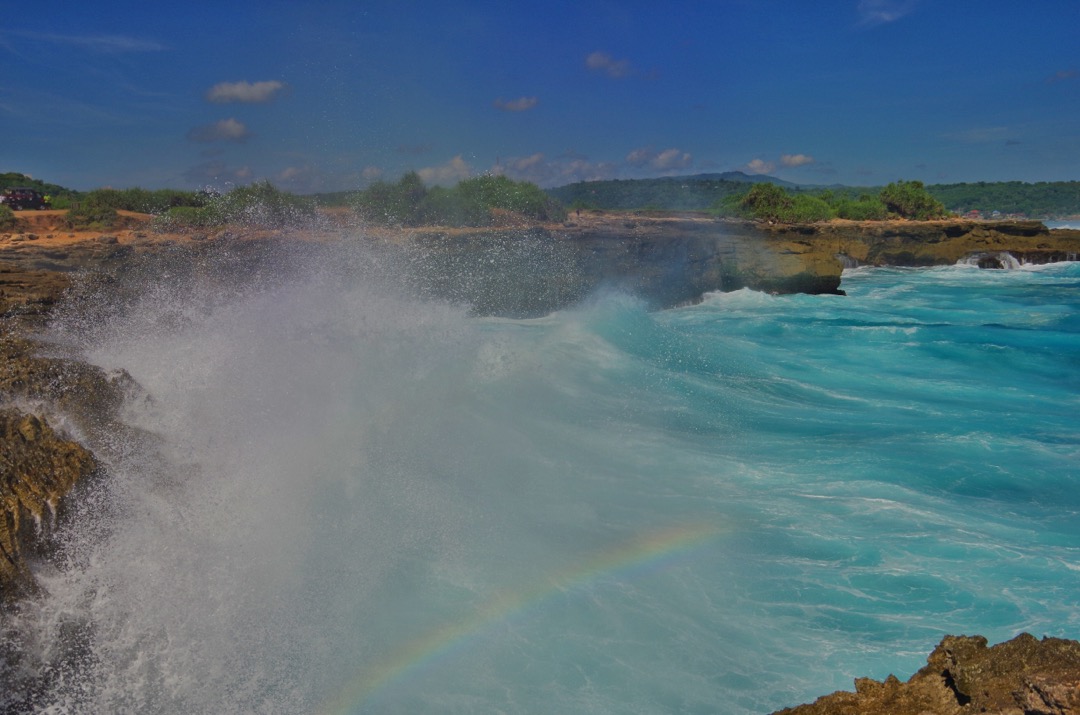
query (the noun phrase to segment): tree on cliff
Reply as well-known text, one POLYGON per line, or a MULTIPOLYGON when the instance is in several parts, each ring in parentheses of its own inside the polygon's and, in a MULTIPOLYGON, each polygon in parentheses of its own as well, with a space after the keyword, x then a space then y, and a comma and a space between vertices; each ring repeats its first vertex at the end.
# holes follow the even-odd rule
POLYGON ((921 181, 905 181, 901 180, 890 184, 881 190, 879 197, 890 213, 903 218, 918 220, 927 220, 935 218, 942 218, 948 215, 942 203, 929 194, 921 181))
POLYGON ((742 215, 756 219, 784 223, 806 223, 827 220, 834 217, 834 212, 827 202, 819 197, 806 194, 791 195, 782 188, 771 183, 759 183, 754 185, 738 203, 738 212, 742 215))
POLYGON ((394 184, 379 182, 360 192, 355 200, 355 207, 365 219, 380 224, 414 226, 422 225, 483 226, 494 224, 498 213, 515 215, 528 220, 548 221, 565 219, 565 209, 535 185, 528 182, 514 181, 504 176, 488 175, 476 177, 462 181, 452 188, 437 186, 427 189, 417 172, 409 172, 394 184))

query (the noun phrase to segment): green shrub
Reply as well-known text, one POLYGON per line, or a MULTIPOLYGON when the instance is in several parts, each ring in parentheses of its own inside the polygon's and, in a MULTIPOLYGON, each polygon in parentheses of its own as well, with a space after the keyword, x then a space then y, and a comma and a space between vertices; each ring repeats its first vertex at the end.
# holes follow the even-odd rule
POLYGON ((0 230, 11 231, 17 226, 17 220, 14 213, 11 208, 5 205, 0 205, 0 230))
POLYGON ((929 194, 921 181, 898 181, 888 185, 881 190, 879 197, 889 212, 903 218, 919 220, 925 220, 944 217, 948 215, 942 203, 929 194))
POLYGON ((790 212, 781 220, 794 223, 809 223, 821 221, 826 221, 835 217, 835 213, 828 203, 820 197, 806 194, 799 194, 794 197, 790 212))
POLYGON ((117 210, 106 202, 99 204, 99 197, 91 197, 68 209, 65 221, 68 227, 75 229, 101 230, 114 228, 119 222, 117 210))
POLYGON ((268 181, 263 181, 246 186, 237 187, 228 193, 211 200, 207 208, 209 219, 217 223, 236 224, 249 227, 264 228, 295 227, 314 219, 317 214, 313 201, 279 190, 268 181))
POLYGON ((360 215, 368 221, 385 225, 411 226, 424 225, 469 226, 486 226, 494 223, 496 211, 505 211, 529 220, 544 221, 559 221, 565 219, 566 211, 562 206, 535 185, 528 182, 516 182, 504 176, 482 176, 460 182, 454 188, 436 187, 427 190, 417 172, 410 172, 394 184, 378 181, 356 197, 354 206, 360 215))
POLYGON ((383 225, 414 226, 422 223, 422 204, 427 194, 427 190, 417 172, 408 172, 395 184, 377 181, 356 197, 355 209, 366 220, 383 225))
POLYGON ((836 213, 826 200, 818 196, 800 193, 793 196, 780 187, 770 183, 760 183, 754 185, 748 192, 736 201, 728 198, 721 199, 715 213, 726 211, 746 217, 781 223, 808 223, 832 219, 836 213))
POLYGON ((98 206, 149 214, 160 214, 173 207, 186 206, 198 207, 207 205, 207 196, 202 192, 195 192, 166 189, 152 191, 136 187, 127 189, 95 189, 84 195, 82 201, 92 203, 98 206))
POLYGON ((860 221, 883 220, 887 218, 888 210, 885 205, 877 198, 866 196, 856 200, 845 198, 838 199, 834 205, 835 211, 838 218, 860 221))

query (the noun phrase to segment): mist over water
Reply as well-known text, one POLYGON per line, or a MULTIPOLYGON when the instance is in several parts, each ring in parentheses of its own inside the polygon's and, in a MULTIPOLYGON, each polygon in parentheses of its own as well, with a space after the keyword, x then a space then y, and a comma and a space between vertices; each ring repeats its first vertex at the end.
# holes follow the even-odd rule
POLYGON ((982 633, 997 642, 1019 632, 1076 637, 1080 615, 1079 333, 1076 264, 1017 270, 854 270, 844 276, 848 297, 715 293, 697 305, 654 313, 632 295, 601 292, 566 310, 532 320, 475 316, 467 305, 420 297, 400 257, 343 246, 273 254, 246 272, 228 255, 140 272, 58 321, 53 339, 78 345, 98 366, 127 370, 144 390, 130 399, 125 420, 140 431, 100 446, 110 474, 70 527, 68 563, 45 571, 46 600, 24 610, 10 633, 32 666, 46 673, 33 697, 35 709, 51 712, 325 713, 508 712, 641 713, 686 712, 763 713, 845 687, 857 676, 911 675, 944 633, 982 633))

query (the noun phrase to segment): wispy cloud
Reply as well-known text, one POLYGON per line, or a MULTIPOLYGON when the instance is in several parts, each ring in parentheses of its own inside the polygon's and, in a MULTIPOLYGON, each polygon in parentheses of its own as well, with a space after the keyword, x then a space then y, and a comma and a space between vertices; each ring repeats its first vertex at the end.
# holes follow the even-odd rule
POLYGON ((529 110, 538 105, 538 98, 534 96, 528 97, 523 96, 517 99, 511 100, 496 99, 493 103, 495 107, 504 111, 515 112, 520 112, 529 110))
POLYGON ((215 103, 263 103, 271 101, 285 88, 285 84, 279 81, 272 80, 270 81, 246 82, 246 81, 218 83, 208 90, 206 94, 206 100, 215 103))
POLYGON ((41 33, 29 31, 8 31, 4 33, 30 40, 70 46, 80 48, 99 53, 120 53, 161 51, 168 48, 157 41, 120 35, 67 35, 51 33, 41 33))
POLYGON ((316 166, 309 164, 289 166, 273 175, 273 180, 276 184, 289 191, 301 193, 310 193, 318 191, 324 188, 326 178, 316 166))
POLYGON ((595 51, 586 57, 585 62, 586 67, 591 71, 605 74, 610 77, 615 78, 620 78, 628 76, 632 71, 632 66, 628 59, 621 59, 617 60, 608 53, 601 51, 595 51))
POLYGON ((202 143, 209 143, 218 141, 237 142, 245 142, 251 135, 246 125, 233 118, 217 121, 213 124, 196 127, 189 131, 187 136, 189 140, 202 143))
POLYGON ((626 158, 626 163, 636 167, 647 167, 658 171, 667 172, 685 169, 692 165, 693 161, 691 154, 676 148, 671 148, 658 152, 649 147, 644 147, 631 151, 626 158))
POLYGON ((798 167, 814 163, 815 161, 813 157, 805 154, 785 154, 780 157, 780 163, 784 166, 790 168, 798 167))
POLYGON ((548 158, 540 152, 527 156, 506 159, 491 169, 491 173, 505 175, 516 180, 528 181, 543 187, 557 186, 582 181, 600 180, 613 178, 618 173, 615 164, 608 162, 590 162, 587 157, 573 154, 553 159, 548 158))
POLYGON ((767 161, 759 158, 755 158, 746 164, 743 169, 749 173, 754 174, 768 174, 775 170, 776 166, 775 162, 767 161))
POLYGON ((464 161, 460 154, 449 161, 439 166, 421 168, 417 173, 426 184, 452 184, 468 178, 472 175, 472 169, 468 163, 464 161))
POLYGON ((894 22, 909 14, 915 8, 916 0, 858 0, 857 11, 860 19, 859 24, 865 27, 872 27, 894 22))
POLYGON ((1080 77, 1080 72, 1074 68, 1059 71, 1046 79, 1047 84, 1052 84, 1065 81, 1074 80, 1080 77))

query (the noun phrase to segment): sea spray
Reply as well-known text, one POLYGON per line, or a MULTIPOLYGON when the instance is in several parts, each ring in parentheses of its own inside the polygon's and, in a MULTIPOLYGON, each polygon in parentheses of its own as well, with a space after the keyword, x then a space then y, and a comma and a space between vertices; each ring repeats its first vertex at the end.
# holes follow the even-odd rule
POLYGON ((698 305, 653 313, 634 295, 603 291, 559 312, 523 319, 479 315, 474 305, 424 292, 415 256, 353 246, 225 248, 134 264, 103 293, 89 289, 52 330, 57 349, 73 345, 102 367, 127 370, 142 387, 126 408, 132 432, 104 450, 110 474, 70 527, 69 561, 42 574, 49 597, 25 609, 9 634, 41 676, 22 696, 26 711, 251 712, 765 712, 844 687, 860 675, 911 674, 944 632, 981 632, 998 641, 1020 630, 1075 637, 1078 611, 1077 458, 1075 269, 1057 266, 1013 271, 857 269, 844 277, 849 297, 713 293, 698 305))

